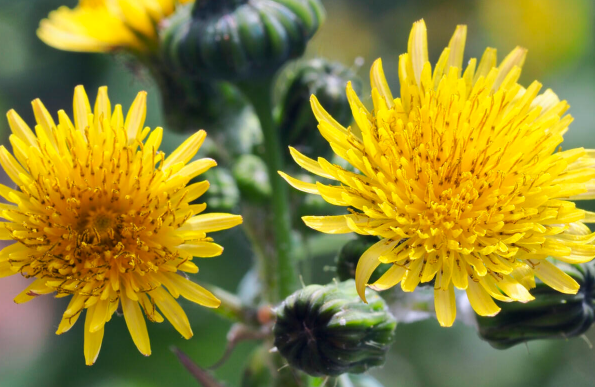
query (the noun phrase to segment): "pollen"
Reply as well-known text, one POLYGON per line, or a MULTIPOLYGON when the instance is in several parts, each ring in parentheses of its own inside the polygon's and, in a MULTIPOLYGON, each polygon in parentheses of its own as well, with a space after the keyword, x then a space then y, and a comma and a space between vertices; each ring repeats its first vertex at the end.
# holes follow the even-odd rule
POLYGON ((143 355, 151 354, 148 334, 142 311, 150 321, 163 322, 166 317, 185 339, 193 336, 188 318, 175 299, 181 296, 201 305, 214 308, 219 306, 219 299, 178 272, 197 273, 199 268, 193 263, 193 257, 213 257, 221 254, 223 250, 207 233, 230 228, 242 222, 242 217, 228 214, 204 213, 207 204, 192 204, 208 189, 209 183, 204 181, 188 185, 191 180, 217 164, 213 159, 192 160, 206 137, 205 131, 196 132, 168 157, 159 150, 164 130, 144 128, 146 112, 146 92, 139 93, 125 117, 119 104, 112 110, 106 87, 100 88, 93 111, 83 87, 78 86, 74 98, 74 123, 63 110, 59 112, 57 125, 40 100, 32 102, 36 120, 35 133, 13 110, 7 114, 12 133, 10 137, 14 156, 4 146, 0 147, 0 163, 18 189, 0 185, 0 195, 9 203, 0 205, 0 216, 6 220, 0 229, 0 238, 17 241, 0 252, 0 278, 19 273, 25 277, 35 279, 14 301, 21 304, 43 294, 72 297, 56 334, 67 332, 85 310, 85 358, 88 365, 94 364, 100 350, 105 325, 120 306, 133 340, 143 355))
POLYGON ((434 281, 435 308, 439 324, 451 327, 456 317, 455 288, 465 290, 472 307, 481 316, 493 316, 501 310, 493 300, 528 302, 534 298, 529 291, 535 284, 535 276, 559 292, 575 294, 580 286, 552 263, 550 258, 567 263, 583 263, 595 258, 594 235, 585 224, 595 221, 594 214, 576 207, 574 200, 595 198, 595 151, 580 148, 561 151, 559 147, 572 119, 566 112, 570 106, 551 90, 540 93, 541 84, 536 81, 526 88, 517 83, 528 51, 517 46, 498 66, 495 49, 488 48, 479 62, 473 57, 463 68, 463 60, 467 28, 459 25, 433 70, 428 58, 426 25, 422 20, 413 24, 407 52, 399 60, 400 97, 394 98, 386 80, 380 58, 372 65, 371 76, 373 110, 369 110, 359 99, 349 83, 346 90, 356 125, 346 129, 330 116, 312 95, 311 103, 321 132, 336 154, 348 162, 357 172, 352 172, 321 158, 312 160, 291 147, 291 154, 301 167, 331 183, 305 183, 280 172, 290 185, 307 193, 319 195, 331 204, 346 207, 350 214, 336 216, 304 217, 305 223, 313 229, 330 234, 351 233, 376 236, 380 239, 361 256, 356 271, 356 285, 361 298, 365 301, 365 286, 384 291, 400 283, 403 292, 413 292, 419 284, 434 281), (388 271, 375 283, 367 284, 372 274, 379 265, 390 265, 388 271))

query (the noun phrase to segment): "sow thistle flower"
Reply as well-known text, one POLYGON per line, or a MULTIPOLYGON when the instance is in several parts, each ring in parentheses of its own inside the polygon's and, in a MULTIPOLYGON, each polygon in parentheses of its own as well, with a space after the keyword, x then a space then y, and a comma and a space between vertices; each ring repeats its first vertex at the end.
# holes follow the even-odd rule
POLYGON ((350 172, 321 158, 315 161, 291 148, 291 153, 298 164, 310 172, 337 182, 332 184, 302 182, 281 172, 282 176, 297 189, 322 196, 330 204, 349 207, 349 215, 303 218, 307 226, 322 232, 336 234, 354 232, 381 238, 360 257, 355 274, 358 293, 365 302, 365 288, 374 270, 381 264, 390 265, 389 270, 370 286, 380 291, 400 284, 404 291, 413 292, 419 284, 435 279, 434 294, 437 319, 442 326, 452 326, 456 315, 455 288, 464 289, 474 310, 481 316, 493 316, 501 310, 493 300, 529 302, 534 298, 528 290, 534 286, 535 276, 559 292, 574 294, 580 289, 578 283, 545 258, 549 256, 568 263, 583 263, 595 258, 594 236, 584 224, 593 221, 593 214, 576 208, 572 200, 595 198, 595 151, 582 149, 556 150, 573 118, 564 114, 569 105, 549 90, 539 95, 541 84, 535 82, 525 89, 517 83, 526 54, 525 48, 515 48, 497 67, 496 50, 488 47, 479 62, 472 58, 464 71, 462 66, 467 27, 459 25, 433 71, 428 59, 426 26, 422 19, 413 25, 406 54, 400 55, 399 68, 401 97, 394 99, 386 81, 380 58, 372 65, 371 74, 373 110, 369 112, 348 84, 347 93, 358 129, 343 127, 322 108, 314 95, 311 100, 320 131, 335 152, 361 173, 350 172))
POLYGON ((187 316, 175 299, 180 296, 206 307, 217 308, 221 302, 209 292, 177 272, 198 273, 198 268, 192 261, 193 257, 211 257, 220 255, 223 250, 206 233, 230 228, 243 222, 241 217, 227 214, 202 214, 207 204, 190 204, 208 189, 209 183, 204 181, 186 186, 190 180, 217 164, 210 158, 190 162, 205 139, 207 133, 200 131, 189 138, 167 158, 159 149, 164 130, 143 128, 146 114, 146 92, 139 93, 125 118, 119 104, 112 110, 106 87, 100 88, 93 111, 83 87, 77 86, 74 96, 74 123, 63 110, 58 112, 58 125, 39 100, 32 102, 37 123, 33 132, 14 110, 8 113, 14 157, 4 146, 0 146, 0 163, 19 190, 0 185, 0 195, 10 204, 0 204, 0 216, 6 220, 0 228, 0 239, 17 241, 0 252, 0 278, 18 273, 35 280, 15 298, 15 303, 23 303, 45 294, 55 293, 58 298, 72 296, 56 334, 68 332, 86 308, 84 354, 88 366, 95 362, 101 347, 105 325, 120 306, 133 340, 141 353, 148 356, 151 352, 148 334, 142 311, 151 322, 162 322, 166 317, 187 340, 193 335, 187 316))
POLYGON ((157 47, 158 41, 157 26, 160 21, 173 13, 178 5, 191 2, 194 0, 80 0, 77 6, 71 9, 64 6, 50 13, 49 17, 41 21, 38 36, 47 44, 60 50, 87 52, 108 52, 118 49, 126 49, 136 52, 145 52, 153 50, 157 47))

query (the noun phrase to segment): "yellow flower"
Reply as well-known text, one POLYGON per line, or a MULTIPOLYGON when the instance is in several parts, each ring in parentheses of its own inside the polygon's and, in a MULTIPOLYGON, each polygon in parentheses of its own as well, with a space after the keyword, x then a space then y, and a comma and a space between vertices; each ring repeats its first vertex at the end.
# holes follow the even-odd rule
POLYGON ((0 146, 0 163, 19 190, 0 185, 0 195, 10 204, 0 204, 0 216, 7 220, 0 228, 0 239, 17 241, 0 252, 0 278, 18 273, 36 279, 14 299, 16 303, 24 303, 44 294, 56 293, 56 298, 73 295, 56 333, 67 333, 86 308, 84 355, 88 365, 94 364, 101 346, 105 325, 120 305, 133 340, 141 353, 148 356, 151 352, 148 334, 141 308, 149 320, 160 323, 164 320, 158 309, 186 339, 191 338, 192 332, 187 316, 174 298, 181 297, 213 309, 221 302, 209 292, 176 272, 198 273, 198 269, 191 258, 219 256, 223 250, 206 233, 230 228, 243 222, 240 216, 213 213, 197 215, 205 210, 207 204, 190 204, 208 189, 209 183, 204 181, 186 186, 190 180, 217 164, 210 158, 190 162, 205 139, 207 133, 200 131, 189 138, 168 157, 158 150, 163 136, 163 129, 143 129, 146 113, 146 92, 139 93, 125 118, 120 104, 112 110, 106 87, 100 88, 93 111, 83 87, 77 86, 74 96, 74 124, 63 110, 58 112, 58 125, 39 100, 32 102, 36 120, 35 135, 14 110, 7 113, 14 156, 4 147, 0 146))
POLYGON ((356 271, 356 283, 359 294, 365 302, 364 290, 373 271, 382 263, 392 266, 372 287, 380 291, 401 283, 403 291, 412 292, 418 285, 435 279, 434 294, 437 317, 442 326, 452 326, 456 315, 454 288, 465 289, 473 309, 482 316, 494 316, 500 309, 493 300, 527 302, 534 298, 528 291, 534 284, 534 275, 559 292, 575 294, 580 286, 546 259, 549 255, 567 263, 583 263, 595 258, 594 236, 584 224, 595 220, 593 215, 577 208, 568 199, 595 199, 595 151, 580 149, 555 151, 573 118, 564 114, 569 105, 550 90, 538 95, 541 85, 536 81, 526 89, 517 84, 527 50, 516 48, 496 67, 496 50, 488 48, 479 62, 472 58, 464 72, 462 67, 467 27, 459 25, 433 71, 428 61, 426 25, 422 20, 414 24, 409 41, 408 53, 401 55, 399 65, 401 97, 394 99, 385 79, 380 59, 373 64, 371 71, 373 110, 369 112, 348 84, 347 93, 358 130, 342 127, 324 110, 313 95, 312 105, 321 133, 336 153, 361 173, 353 173, 323 159, 312 160, 291 148, 291 153, 300 166, 321 177, 337 181, 335 185, 305 183, 280 173, 293 187, 308 193, 321 195, 330 204, 349 207, 349 215, 303 218, 309 227, 322 232, 336 234, 353 232, 381 237, 379 241, 361 256, 356 271))
POLYGON ((48 18, 41 21, 38 31, 39 38, 49 45, 61 50, 87 52, 107 52, 121 48, 139 52, 154 50, 158 43, 157 26, 160 21, 173 13, 178 5, 191 2, 194 0, 80 0, 78 6, 72 9, 62 6, 58 10, 51 12, 48 18))

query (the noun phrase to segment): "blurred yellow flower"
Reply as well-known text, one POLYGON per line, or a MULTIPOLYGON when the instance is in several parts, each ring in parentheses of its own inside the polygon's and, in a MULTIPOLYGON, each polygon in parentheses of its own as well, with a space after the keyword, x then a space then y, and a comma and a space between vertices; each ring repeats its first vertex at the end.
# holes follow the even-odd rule
POLYGON ((56 298, 73 295, 56 333, 67 333, 86 308, 84 355, 88 365, 94 364, 101 346, 105 325, 120 305, 132 338, 141 353, 148 356, 151 352, 147 329, 141 308, 149 320, 161 323, 164 319, 157 308, 186 339, 193 335, 187 316, 174 298, 182 296, 193 302, 212 308, 219 307, 220 301, 206 290, 176 272, 197 273, 199 268, 192 262, 193 257, 211 257, 220 255, 224 249, 208 238, 207 233, 230 228, 243 222, 241 217, 227 214, 202 214, 207 204, 190 204, 208 189, 209 183, 204 181, 187 186, 190 180, 217 164, 210 158, 190 162, 205 139, 207 133, 200 131, 189 138, 167 158, 159 149, 164 130, 143 128, 146 114, 146 92, 140 92, 125 117, 119 104, 112 110, 106 87, 100 88, 93 111, 83 87, 77 86, 74 96, 74 124, 63 110, 58 112, 58 125, 39 100, 32 102, 36 121, 35 134, 12 109, 7 115, 13 133, 10 137, 14 157, 4 146, 0 146, 0 163, 19 190, 0 185, 0 195, 10 204, 0 204, 0 216, 6 220, 0 228, 0 239, 17 241, 0 252, 0 279, 17 273, 37 279, 15 298, 15 303, 24 303, 38 296, 56 292, 56 298))
POLYGON ((572 66, 582 56, 587 54, 593 42, 594 29, 592 20, 592 16, 595 9, 593 2, 589 0, 482 0, 477 2, 478 12, 481 19, 481 24, 493 40, 500 45, 509 47, 519 43, 531 48, 531 55, 533 59, 528 66, 532 74, 540 74, 550 72, 560 66, 572 66))
POLYGON ((78 5, 72 9, 64 6, 50 13, 49 17, 41 21, 38 33, 39 38, 49 45, 58 49, 70 51, 93 52, 107 52, 117 49, 126 49, 138 52, 144 52, 154 50, 158 43, 157 26, 160 21, 173 13, 178 5, 192 2, 194 0, 80 0, 78 5))
POLYGON ((413 292, 418 284, 434 281, 435 307, 439 324, 451 327, 456 317, 455 288, 464 289, 474 310, 482 316, 493 316, 501 310, 493 300, 526 302, 534 299, 528 290, 534 286, 534 275, 559 292, 575 294, 580 286, 545 258, 552 256, 567 263, 583 263, 595 257, 594 236, 583 223, 595 221, 595 215, 576 208, 568 199, 595 199, 595 151, 580 149, 555 152, 573 118, 564 114, 569 105, 549 90, 539 95, 541 84, 534 82, 526 89, 517 84, 527 51, 517 46, 497 67, 496 50, 488 47, 479 62, 472 58, 463 72, 463 60, 467 28, 459 25, 433 71, 428 60, 426 25, 423 20, 413 24, 407 53, 400 56, 399 69, 401 97, 394 99, 386 81, 380 59, 373 64, 371 71, 373 110, 369 112, 348 84, 347 93, 359 131, 341 126, 324 110, 313 95, 312 105, 321 133, 336 153, 361 173, 353 173, 323 159, 312 160, 291 148, 295 162, 310 172, 338 183, 331 185, 306 183, 280 173, 293 187, 308 193, 320 195, 331 204, 348 207, 350 214, 338 216, 304 217, 307 226, 322 232, 336 234, 353 232, 381 237, 379 241, 361 256, 356 271, 356 287, 365 302, 364 290, 372 273, 381 263, 392 266, 371 288, 383 290, 401 283, 403 291, 413 292))

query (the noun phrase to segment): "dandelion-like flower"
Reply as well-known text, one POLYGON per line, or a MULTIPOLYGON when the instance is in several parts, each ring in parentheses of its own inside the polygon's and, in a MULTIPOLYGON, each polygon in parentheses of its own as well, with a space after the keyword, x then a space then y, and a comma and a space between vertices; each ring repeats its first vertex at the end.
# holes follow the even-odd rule
POLYGON ((243 222, 240 216, 214 213, 202 214, 207 204, 190 204, 209 188, 207 180, 186 186, 190 180, 217 164, 211 158, 191 161, 206 137, 206 132, 200 131, 189 138, 167 158, 159 149, 164 130, 143 128, 146 114, 146 92, 140 92, 125 117, 119 104, 112 110, 106 88, 100 88, 93 111, 83 87, 78 86, 74 96, 74 124, 63 110, 58 112, 58 125, 39 100, 32 102, 36 120, 35 134, 13 110, 8 113, 14 157, 4 146, 0 146, 0 163, 19 190, 0 185, 0 194, 9 204, 0 204, 0 216, 8 221, 0 224, 0 239, 17 241, 0 252, 0 278, 18 273, 35 280, 15 298, 15 303, 23 303, 45 294, 55 293, 58 298, 72 296, 56 334, 68 332, 86 308, 84 353, 87 365, 94 364, 100 350, 106 324, 120 306, 133 340, 141 353, 148 356, 151 352, 148 334, 142 311, 151 322, 162 322, 166 317, 184 338, 191 338, 192 332, 187 316, 175 299, 181 297, 213 309, 221 303, 215 296, 177 272, 198 273, 198 268, 192 261, 193 257, 211 257, 221 255, 223 248, 208 237, 207 233, 230 228, 243 222))
POLYGON ((50 13, 48 18, 41 21, 38 36, 47 44, 60 50, 87 52, 108 52, 118 49, 126 49, 136 52, 145 52, 154 50, 158 43, 157 25, 161 20, 171 15, 179 5, 194 1, 191 0, 79 0, 79 4, 71 9, 64 6, 50 13))
POLYGON ((526 90, 517 83, 527 51, 517 47, 496 67, 496 50, 488 48, 479 62, 471 58, 466 69, 462 68, 467 27, 459 25, 433 71, 428 60, 426 27, 423 20, 413 24, 407 53, 400 56, 399 67, 401 97, 394 99, 386 81, 380 59, 373 64, 371 71, 373 110, 369 112, 348 84, 347 93, 358 130, 340 126, 312 96, 313 111, 319 122, 319 130, 336 153, 361 173, 353 173, 323 159, 311 160, 292 148, 291 153, 300 166, 321 177, 334 180, 336 184, 306 183, 280 173, 290 184, 304 192, 321 195, 328 203, 349 208, 349 215, 303 218, 307 226, 322 232, 336 234, 354 232, 381 238, 361 256, 356 271, 356 287, 365 302, 365 287, 372 273, 381 263, 392 266, 372 287, 380 291, 401 284, 403 291, 412 292, 418 285, 435 279, 434 294, 438 322, 451 327, 456 317, 455 288, 464 289, 474 310, 481 316, 493 316, 501 310, 493 300, 526 302, 534 299, 528 290, 534 285, 534 275, 559 292, 575 294, 580 286, 545 258, 549 256, 568 263, 584 263, 595 256, 594 236, 584 224, 595 220, 592 214, 579 209, 570 200, 595 198, 595 151, 582 149, 556 150, 573 118, 564 114, 569 105, 549 90, 539 95, 541 84, 534 82, 526 90))

